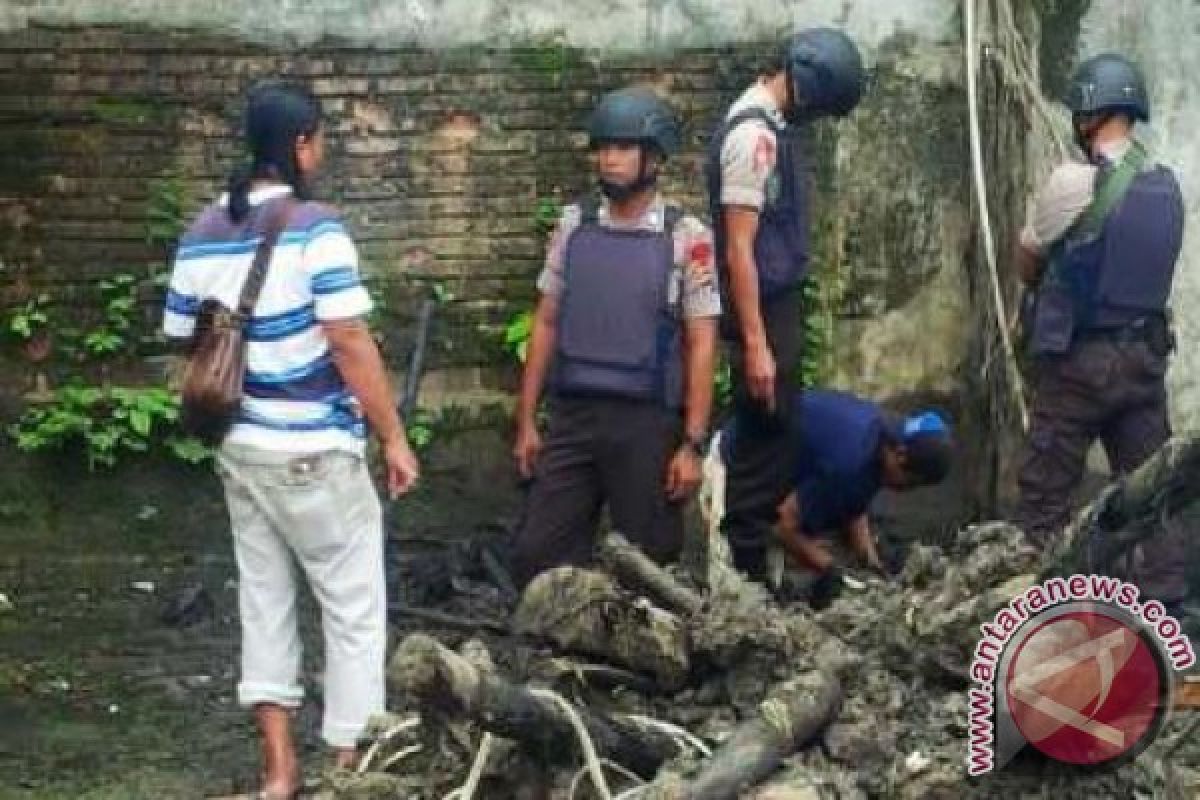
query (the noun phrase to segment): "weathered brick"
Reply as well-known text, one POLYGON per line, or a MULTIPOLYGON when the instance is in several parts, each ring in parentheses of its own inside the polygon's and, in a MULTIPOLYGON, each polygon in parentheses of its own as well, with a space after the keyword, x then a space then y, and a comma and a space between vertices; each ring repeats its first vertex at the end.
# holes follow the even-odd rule
POLYGON ((360 246, 364 268, 372 280, 387 280, 394 303, 410 303, 420 281, 456 278, 460 298, 440 316, 435 360, 472 364, 495 356, 494 344, 481 343, 477 328, 499 330, 513 309, 530 305, 545 239, 534 230, 533 214, 539 197, 570 197, 591 184, 583 125, 600 93, 636 81, 656 81, 687 121, 688 154, 671 161, 662 185, 688 206, 704 205, 698 181, 701 148, 710 122, 741 86, 734 68, 718 68, 719 53, 699 53, 682 71, 658 58, 592 60, 593 55, 531 48, 521 51, 464 49, 436 52, 411 49, 354 50, 335 42, 292 53, 191 32, 148 34, 107 30, 61 31, 10 47, 13 37, 0 33, 0 110, 18 120, 24 139, 0 152, 0 172, 18 177, 22 201, 37 215, 29 230, 56 229, 58 237, 21 246, 43 269, 79 282, 165 256, 143 240, 148 181, 168 172, 185 177, 191 209, 220 193, 230 167, 244 159, 239 120, 246 89, 261 78, 285 74, 310 85, 322 99, 330 156, 316 192, 339 205, 360 246), (95 102, 150 99, 160 111, 152 122, 96 125, 95 102), (23 75, 9 87, 3 75, 23 75))
POLYGON ((382 93, 408 94, 422 92, 433 92, 439 88, 435 77, 431 75, 406 75, 395 77, 379 77, 376 82, 378 91, 382 93))
POLYGON ((114 86, 114 76, 109 73, 92 73, 84 75, 81 84, 81 91, 92 93, 106 93, 112 90, 114 86))
POLYGON ((169 54, 162 59, 157 68, 162 72, 180 75, 205 75, 211 72, 213 65, 213 58, 206 54, 189 54, 183 52, 169 54))
POLYGON ((81 74, 75 72, 56 74, 52 77, 51 90, 55 92, 72 93, 80 91, 83 83, 81 74))
POLYGON ((370 90, 370 80, 362 78, 351 78, 338 77, 334 78, 321 78, 311 81, 311 88, 313 93, 319 96, 329 95, 333 96, 364 95, 368 94, 370 90))

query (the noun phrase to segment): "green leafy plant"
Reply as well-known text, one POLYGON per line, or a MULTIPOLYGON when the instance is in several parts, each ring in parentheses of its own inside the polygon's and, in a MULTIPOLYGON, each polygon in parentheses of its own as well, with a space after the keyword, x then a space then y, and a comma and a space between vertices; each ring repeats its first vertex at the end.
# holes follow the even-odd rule
POLYGON ((103 316, 100 324, 95 328, 85 333, 83 337, 83 348, 89 355, 98 356, 114 354, 126 348, 130 343, 129 337, 137 307, 138 280, 133 274, 121 273, 99 283, 103 306, 103 316))
POLYGON ((556 197, 539 197, 536 203, 533 215, 535 229, 542 236, 548 235, 555 227, 562 213, 562 204, 556 197))
POLYGON ((580 61, 578 51, 566 45, 560 33, 543 36, 540 41, 533 41, 530 46, 514 50, 512 56, 514 63, 519 67, 530 72, 547 75, 560 82, 566 70, 580 61))
POLYGON ((58 388, 47 401, 33 404, 9 430, 18 448, 26 452, 62 450, 75 445, 82 445, 89 468, 114 466, 122 453, 146 453, 160 442, 175 457, 193 463, 204 460, 211 454, 201 443, 181 434, 178 429, 179 397, 164 387, 105 387, 72 385, 58 388))
POLYGON ((803 314, 803 345, 800 360, 796 367, 796 378, 802 386, 809 388, 825 384, 832 374, 837 315, 845 289, 845 283, 841 276, 832 270, 823 270, 807 277, 801 287, 803 314))
POLYGON ((27 341, 46 328, 49 323, 49 316, 50 294, 42 293, 27 301, 9 314, 5 330, 11 335, 22 341, 27 341))
POLYGON ((503 331, 503 344, 504 350, 514 356, 518 362, 523 364, 527 358, 529 342, 531 337, 534 318, 534 312, 530 310, 523 310, 513 315, 506 324, 503 331))
POLYGON ((455 301, 457 295, 442 281, 435 281, 431 286, 431 293, 436 304, 440 306, 445 306, 455 301))
POLYGON ((185 227, 187 198, 186 185, 181 177, 170 172, 150 181, 145 210, 144 224, 146 242, 153 245, 173 246, 185 227))
POLYGON ((718 412, 731 407, 733 400, 733 382, 731 365, 723 355, 719 360, 713 376, 713 399, 714 407, 718 412))
POLYGON ((410 445, 416 452, 424 452, 434 442, 437 422, 436 414, 426 409, 418 408, 405 420, 406 434, 410 445))

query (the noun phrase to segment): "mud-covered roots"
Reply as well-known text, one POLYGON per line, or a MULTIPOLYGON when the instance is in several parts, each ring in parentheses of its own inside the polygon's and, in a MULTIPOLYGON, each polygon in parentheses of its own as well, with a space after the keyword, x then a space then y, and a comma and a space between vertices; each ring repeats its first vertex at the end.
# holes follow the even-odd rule
POLYGON ((600 543, 599 568, 558 568, 538 578, 523 595, 513 622, 520 636, 490 640, 490 650, 468 640, 456 651, 428 634, 411 634, 398 647, 389 670, 393 698, 414 716, 381 720, 364 774, 330 778, 328 797, 489 798, 635 798, 639 800, 781 800, 993 798, 1195 797, 1200 781, 1200 742, 1185 734, 1192 720, 1180 714, 1138 759, 1110 770, 1071 772, 1023 752, 1004 770, 979 779, 967 778, 965 766, 969 713, 965 689, 980 627, 1027 587, 1058 570, 1074 570, 1153 534, 1158 520, 1200 497, 1200 439, 1185 437, 1172 442, 1142 468, 1098 497, 1045 555, 1029 545, 1021 531, 1002 521, 963 529, 948 549, 916 545, 894 582, 871 579, 846 590, 823 612, 780 606, 759 586, 734 571, 716 541, 694 571, 697 577, 657 566, 615 535, 600 543))

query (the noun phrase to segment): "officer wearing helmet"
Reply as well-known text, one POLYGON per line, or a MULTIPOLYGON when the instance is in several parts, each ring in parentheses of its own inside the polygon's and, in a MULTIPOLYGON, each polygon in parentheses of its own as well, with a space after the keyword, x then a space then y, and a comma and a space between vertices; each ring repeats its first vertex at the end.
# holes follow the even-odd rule
POLYGON ((734 381, 734 408, 739 434, 728 463, 726 507, 721 529, 729 539, 736 566, 753 577, 762 577, 767 545, 792 472, 789 435, 793 425, 790 376, 799 355, 801 318, 799 286, 805 275, 808 261, 809 211, 807 167, 799 135, 806 122, 825 116, 846 116, 857 104, 863 91, 864 71, 858 48, 841 31, 816 27, 791 36, 760 72, 757 81, 732 105, 710 144, 706 172, 718 263, 725 298, 721 334, 729 342, 734 381))
POLYGON ((659 562, 675 559, 682 544, 682 503, 698 486, 710 410, 720 300, 710 230, 657 193, 656 184, 662 164, 680 145, 681 131, 672 110, 650 90, 632 87, 607 94, 589 119, 589 140, 600 194, 565 207, 549 244, 517 408, 514 454, 519 472, 531 482, 525 514, 514 543, 514 577, 522 586, 546 568, 588 560, 600 512, 606 504, 612 524, 659 562), (543 390, 547 395, 548 423, 544 441, 535 421, 543 390))
MULTIPOLYGON (((1019 472, 1018 521, 1033 541, 1045 547, 1069 520, 1071 496, 1080 482, 1089 448, 1099 438, 1114 472, 1126 473, 1136 468, 1170 437, 1164 377, 1172 341, 1166 309, 1183 235, 1184 205, 1173 171, 1152 161, 1132 134, 1137 121, 1148 121, 1150 112, 1145 84, 1137 68, 1121 55, 1103 54, 1084 62, 1075 73, 1066 98, 1077 142, 1087 161, 1056 167, 1036 197, 1016 251, 1020 279, 1035 290, 1029 316, 1031 348, 1037 365, 1032 424, 1019 472)), ((1182 601, 1184 590, 1182 543, 1176 530, 1143 546, 1133 573, 1144 594, 1172 605, 1182 601)))

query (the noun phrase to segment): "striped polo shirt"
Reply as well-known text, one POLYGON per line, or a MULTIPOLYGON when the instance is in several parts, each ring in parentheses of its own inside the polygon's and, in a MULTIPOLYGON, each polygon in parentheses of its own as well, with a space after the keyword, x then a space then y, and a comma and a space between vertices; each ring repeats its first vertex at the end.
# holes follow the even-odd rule
MULTIPOLYGON (((360 317, 371 310, 371 301, 360 279, 356 248, 336 213, 327 206, 306 201, 295 206, 272 254, 265 281, 247 329, 247 365, 242 409, 226 441, 267 450, 306 453, 334 450, 363 451, 367 428, 360 410, 336 368, 320 323, 360 317)), ((167 295, 163 327, 169 337, 188 338, 193 333, 197 311, 204 300, 211 297, 234 309, 263 233, 266 206, 292 191, 286 186, 272 186, 250 192, 251 213, 241 225, 230 222, 225 196, 204 210, 181 239, 175 258, 167 295)))

